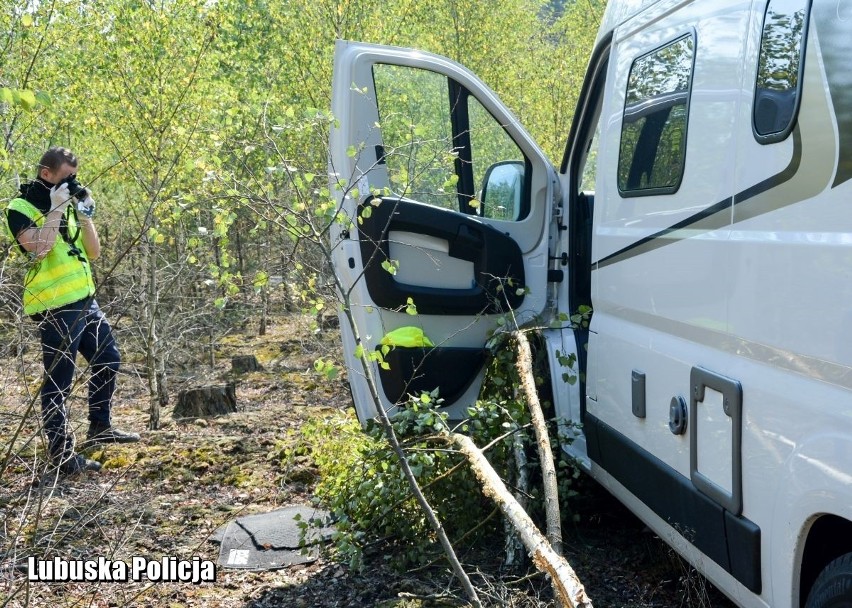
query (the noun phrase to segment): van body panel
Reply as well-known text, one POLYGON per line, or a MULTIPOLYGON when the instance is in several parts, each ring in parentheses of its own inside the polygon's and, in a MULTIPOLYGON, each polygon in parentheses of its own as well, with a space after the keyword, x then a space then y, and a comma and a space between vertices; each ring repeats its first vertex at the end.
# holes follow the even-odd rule
MULTIPOLYGON (((803 567, 817 573, 840 552, 852 554, 852 539, 838 541, 830 554, 805 546, 815 521, 824 515, 852 520, 852 204, 852 18, 852 4, 830 0, 609 0, 558 176, 539 165, 528 217, 515 225, 483 220, 508 232, 523 254, 531 292, 522 309, 550 328, 544 331, 557 418, 581 427, 581 435, 563 449, 739 606, 800 608, 815 576, 802 578, 803 567), (594 309, 589 328, 573 328, 549 314, 574 315, 586 303, 594 309), (564 381, 560 356, 576 356, 575 383, 564 381), (543 281, 548 270, 562 270, 569 280, 543 281)), ((400 50, 372 48, 375 63, 381 56, 448 75, 472 90, 530 157, 533 146, 508 112, 460 66, 400 50)), ((452 346, 481 346, 496 322, 493 315, 456 316, 424 315, 421 326, 452 346)), ((379 321, 356 317, 371 336, 409 321, 400 311, 380 310, 379 321)), ((463 285, 466 266, 452 262, 444 275, 431 273, 429 286, 463 285)), ((429 231, 413 236, 402 231, 393 236, 414 248, 440 249, 429 231)), ((350 241, 341 237, 337 266, 355 255, 350 241)), ((458 399, 458 408, 475 398, 472 388, 458 399)), ((348 274, 357 295, 360 266, 348 274)))

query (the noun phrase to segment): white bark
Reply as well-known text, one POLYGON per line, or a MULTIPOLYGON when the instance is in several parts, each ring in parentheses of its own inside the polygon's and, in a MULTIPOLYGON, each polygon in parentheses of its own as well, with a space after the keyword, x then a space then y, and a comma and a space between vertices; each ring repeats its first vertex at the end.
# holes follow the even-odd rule
POLYGON ((536 567, 550 576, 555 596, 562 607, 572 608, 592 608, 592 603, 583 586, 568 562, 553 550, 548 541, 504 484, 480 450, 469 437, 455 433, 447 435, 449 439, 468 459, 475 474, 480 481, 485 495, 494 501, 516 528, 536 567))
POLYGON ((520 376, 522 388, 528 404, 539 450, 543 481, 547 530, 547 537, 554 551, 559 554, 563 553, 558 487, 555 464, 553 459, 548 432, 538 396, 532 371, 532 356, 528 340, 522 332, 517 331, 513 333, 518 345, 518 354, 516 366, 520 376))

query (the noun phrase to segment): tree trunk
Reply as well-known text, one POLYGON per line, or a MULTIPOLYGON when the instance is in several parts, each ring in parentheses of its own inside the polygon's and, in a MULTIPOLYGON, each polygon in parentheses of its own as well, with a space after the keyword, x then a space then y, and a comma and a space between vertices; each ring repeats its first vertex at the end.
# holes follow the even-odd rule
POLYGON ((153 430, 158 430, 160 423, 161 406, 160 397, 159 378, 157 366, 159 344, 157 331, 156 314, 157 283, 155 246, 153 240, 146 236, 143 241, 144 263, 142 298, 144 299, 142 310, 145 333, 146 365, 146 373, 148 384, 149 412, 148 429, 153 430))
POLYGON ((525 335, 521 331, 517 331, 512 333, 518 344, 518 354, 516 365, 521 381, 521 385, 528 404, 539 450, 543 481, 547 527, 547 537, 554 551, 560 555, 563 553, 557 477, 548 432, 538 396, 532 369, 532 357, 529 343, 525 335))
MULTIPOLYGON (((238 267, 240 276, 246 276, 243 249, 243 245, 241 236, 240 223, 239 219, 236 219, 234 223, 234 228, 233 233, 235 237, 235 242, 237 254, 238 267)), ((246 286, 242 288, 246 291, 246 286)))
POLYGON ((158 346, 155 359, 157 378, 157 396, 160 407, 164 407, 169 404, 168 385, 165 360, 165 353, 158 346))
POLYGON ((480 450, 469 437, 451 432, 447 437, 448 441, 454 444, 468 460, 474 473, 481 482, 484 494, 495 502, 516 528, 536 567, 550 576, 555 596, 561 606, 571 608, 592 608, 592 602, 570 565, 562 556, 556 553, 528 515, 504 484, 480 450))
POLYGON ((208 364, 212 369, 215 365, 216 361, 215 352, 215 334, 212 319, 208 328, 208 364))
MULTIPOLYGON (((528 464, 523 442, 519 433, 513 433, 512 460, 516 477, 514 485, 516 489, 515 498, 525 511, 528 507, 525 494, 528 490, 529 486, 528 464)), ((522 550, 523 546, 517 531, 508 519, 504 519, 505 562, 507 566, 521 565, 524 559, 522 550)))
POLYGON ((268 285, 263 285, 261 288, 261 315, 258 332, 258 336, 266 336, 267 331, 269 300, 268 285))

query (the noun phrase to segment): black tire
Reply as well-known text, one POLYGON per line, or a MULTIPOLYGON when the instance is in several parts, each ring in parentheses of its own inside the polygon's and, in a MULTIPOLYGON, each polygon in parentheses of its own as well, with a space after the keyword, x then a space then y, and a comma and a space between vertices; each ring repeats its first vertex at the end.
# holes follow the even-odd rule
POLYGON ((809 593, 805 608, 852 608, 852 553, 848 553, 829 563, 819 575, 809 593))

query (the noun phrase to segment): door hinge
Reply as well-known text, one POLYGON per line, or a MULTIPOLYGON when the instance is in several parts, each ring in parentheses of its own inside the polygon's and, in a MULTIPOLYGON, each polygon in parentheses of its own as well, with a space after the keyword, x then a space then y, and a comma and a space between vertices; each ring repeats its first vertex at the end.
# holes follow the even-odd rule
POLYGON ((556 204, 552 206, 552 216, 556 221, 559 226, 561 226, 564 214, 562 203, 561 202, 556 204))

